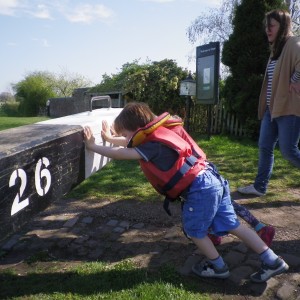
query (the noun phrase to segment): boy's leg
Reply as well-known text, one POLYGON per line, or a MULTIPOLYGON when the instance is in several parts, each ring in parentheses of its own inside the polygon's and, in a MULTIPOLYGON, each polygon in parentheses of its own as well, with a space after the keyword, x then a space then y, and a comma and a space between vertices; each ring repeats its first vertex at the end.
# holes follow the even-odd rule
POLYGON ((191 239, 199 249, 203 255, 204 255, 210 260, 214 260, 219 257, 219 253, 218 252, 214 246, 212 242, 208 237, 208 236, 203 237, 205 238, 197 238, 191 237, 191 239))
MULTIPOLYGON (((225 278, 229 277, 229 272, 228 268, 221 257, 219 255, 212 242, 207 235, 209 229, 214 223, 214 219, 217 213, 224 194, 224 188, 219 179, 208 169, 205 173, 196 178, 190 187, 183 205, 182 214, 184 230, 189 238, 193 240, 193 241, 199 249, 201 253, 205 255, 208 260, 208 265, 197 264, 193 267, 193 271, 200 276, 204 277, 225 278)), ((232 206, 230 199, 227 200, 229 206, 230 204, 232 213, 234 217, 232 228, 236 228, 237 219, 232 206)), ((221 234, 224 234, 223 230, 220 230, 221 234)))
POLYGON ((230 274, 227 266, 224 262, 222 257, 218 253, 211 240, 207 235, 203 238, 191 238, 202 254, 209 260, 204 263, 200 263, 196 264, 192 267, 193 272, 202 277, 221 278, 228 278, 230 274))
POLYGON ((247 245, 254 251, 259 255, 262 262, 262 266, 261 270, 251 275, 251 280, 255 282, 264 282, 273 276, 278 275, 288 270, 289 267, 282 258, 278 257, 261 239, 254 231, 247 227, 242 224, 237 228, 229 232, 240 238, 247 245))
POLYGON ((235 214, 230 195, 229 185, 224 184, 224 192, 222 200, 222 204, 218 207, 218 212, 215 217, 213 223, 212 228, 217 230, 215 232, 222 232, 222 226, 226 226, 229 232, 235 235, 245 242, 253 250, 260 255, 260 258, 262 262, 262 267, 260 271, 251 275, 252 281, 259 282, 264 282, 273 276, 280 274, 284 272, 288 269, 288 265, 271 250, 261 239, 253 230, 244 225, 232 222, 235 214))

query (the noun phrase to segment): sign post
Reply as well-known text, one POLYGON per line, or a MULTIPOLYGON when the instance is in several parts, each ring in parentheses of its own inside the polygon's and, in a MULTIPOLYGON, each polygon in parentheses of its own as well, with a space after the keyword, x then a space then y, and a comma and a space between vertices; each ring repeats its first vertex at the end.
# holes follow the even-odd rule
POLYGON ((211 43, 199 46, 196 49, 196 102, 200 104, 205 104, 209 105, 208 110, 208 129, 207 127, 209 138, 211 131, 211 111, 212 105, 218 104, 219 100, 219 76, 220 54, 220 42, 211 42, 211 43))
POLYGON ((191 100, 191 96, 195 96, 196 94, 196 83, 193 78, 190 72, 188 76, 188 77, 180 83, 180 95, 185 96, 186 96, 186 117, 185 128, 188 133, 189 133, 190 127, 190 114, 191 100))

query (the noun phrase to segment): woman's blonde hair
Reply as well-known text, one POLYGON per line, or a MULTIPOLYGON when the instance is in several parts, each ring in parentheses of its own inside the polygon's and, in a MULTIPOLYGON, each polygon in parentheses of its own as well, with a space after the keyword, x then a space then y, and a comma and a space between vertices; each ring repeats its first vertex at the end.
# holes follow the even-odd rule
POLYGON ((152 112, 147 104, 142 102, 130 102, 125 106, 121 112, 117 117, 114 122, 114 129, 118 135, 123 129, 130 131, 135 131, 140 128, 145 126, 149 123, 154 120, 155 116, 156 115, 152 112))
POLYGON ((276 9, 266 13, 265 18, 265 25, 269 28, 271 23, 271 19, 273 19, 279 22, 280 26, 275 41, 270 45, 271 49, 272 59, 277 60, 280 55, 284 46, 286 41, 287 41, 288 37, 292 35, 291 30, 291 17, 289 13, 285 10, 280 9, 276 9))

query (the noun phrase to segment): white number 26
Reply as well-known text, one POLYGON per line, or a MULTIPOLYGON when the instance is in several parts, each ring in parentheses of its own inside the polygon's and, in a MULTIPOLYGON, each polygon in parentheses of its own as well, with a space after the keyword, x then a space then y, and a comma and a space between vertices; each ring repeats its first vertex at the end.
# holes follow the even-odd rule
MULTIPOLYGON (((10 177, 9 183, 9 187, 15 186, 18 177, 21 182, 19 191, 15 197, 13 203, 11 210, 11 216, 15 214, 19 211, 29 205, 29 198, 21 200, 23 194, 25 190, 27 183, 27 176, 24 170, 19 168, 19 169, 14 170, 10 177)), ((50 172, 47 168, 50 163, 48 158, 44 157, 39 159, 36 165, 35 172, 35 185, 38 195, 42 196, 46 195, 50 188, 51 184, 51 176, 50 172), (41 182, 41 180, 45 183, 43 188, 41 182), (41 169, 44 164, 45 168, 41 169)))

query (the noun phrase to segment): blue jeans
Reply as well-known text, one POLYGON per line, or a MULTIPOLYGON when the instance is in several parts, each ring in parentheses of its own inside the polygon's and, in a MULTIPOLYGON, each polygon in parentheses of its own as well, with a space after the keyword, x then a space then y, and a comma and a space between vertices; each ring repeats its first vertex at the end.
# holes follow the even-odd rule
POLYGON ((262 120, 261 124, 259 140, 259 155, 258 172, 254 184, 255 189, 261 193, 265 193, 272 173, 274 161, 274 149, 278 141, 279 143, 279 147, 282 154, 285 159, 298 168, 300 168, 300 151, 298 147, 300 135, 300 117, 292 115, 277 117, 272 120, 269 109, 267 109, 262 120))

